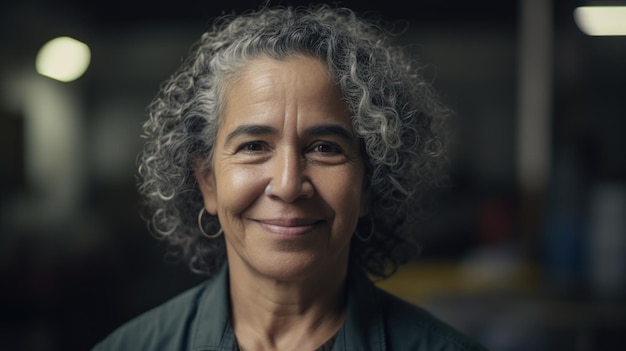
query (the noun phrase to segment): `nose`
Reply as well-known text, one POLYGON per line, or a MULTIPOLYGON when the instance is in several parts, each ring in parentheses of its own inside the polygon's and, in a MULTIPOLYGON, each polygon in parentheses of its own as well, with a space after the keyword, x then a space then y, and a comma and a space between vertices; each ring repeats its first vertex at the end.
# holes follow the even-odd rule
POLYGON ((276 198, 289 203, 293 202, 299 199, 312 197, 314 190, 313 185, 306 172, 306 161, 294 150, 288 150, 275 155, 271 163, 271 178, 265 189, 265 194, 273 198, 276 198))

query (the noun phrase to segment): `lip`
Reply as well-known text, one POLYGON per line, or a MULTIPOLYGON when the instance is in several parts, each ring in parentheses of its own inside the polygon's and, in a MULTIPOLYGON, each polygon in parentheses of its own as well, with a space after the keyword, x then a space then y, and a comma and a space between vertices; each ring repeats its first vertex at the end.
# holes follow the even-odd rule
POLYGON ((320 223, 322 222, 321 220, 300 218, 290 218, 288 219, 268 219, 256 220, 257 223, 266 231, 272 234, 284 236, 299 236, 304 235, 320 223))

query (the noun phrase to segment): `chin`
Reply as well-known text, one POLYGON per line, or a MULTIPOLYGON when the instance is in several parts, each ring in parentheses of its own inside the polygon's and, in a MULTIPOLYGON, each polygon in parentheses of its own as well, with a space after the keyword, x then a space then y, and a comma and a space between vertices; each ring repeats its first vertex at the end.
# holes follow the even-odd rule
POLYGON ((250 262, 254 270, 267 278, 273 279, 279 281, 297 281, 318 276, 314 279, 327 278, 333 274, 339 274, 343 271, 338 267, 339 263, 336 258, 333 259, 326 255, 322 255, 310 253, 274 253, 267 254, 254 262, 250 262))
POLYGON ((253 268, 265 277, 281 281, 288 281, 301 280, 320 272, 323 265, 320 259, 312 255, 300 254, 296 255, 292 254, 272 254, 265 256, 261 262, 255 262, 253 268))

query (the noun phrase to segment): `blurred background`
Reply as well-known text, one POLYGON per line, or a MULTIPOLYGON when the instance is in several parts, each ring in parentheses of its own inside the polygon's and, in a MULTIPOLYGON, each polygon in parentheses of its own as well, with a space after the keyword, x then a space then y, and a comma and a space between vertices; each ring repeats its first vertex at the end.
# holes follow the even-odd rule
MULTIPOLYGON (((423 221, 421 257, 378 285, 420 305, 495 350, 615 350, 618 339, 626 330, 626 36, 589 36, 576 25, 574 8, 605 3, 577 0, 533 0, 347 1, 335 2, 393 25, 398 44, 409 46, 446 103, 455 113, 456 142, 452 152, 451 185, 428 195, 429 216, 423 221)), ((115 0, 23 0, 0 5, 0 343, 2 350, 86 350, 121 323, 201 281, 180 264, 167 262, 165 245, 151 237, 140 217, 140 201, 135 188, 135 159, 141 148, 140 130, 148 103, 216 16, 258 7, 261 2, 244 0, 214 1, 191 0, 139 2, 115 0), (69 36, 89 46, 90 60, 84 75, 73 81, 63 82, 36 73, 37 55, 43 45, 59 36, 69 36)), ((308 1, 269 1, 273 4, 302 4, 308 1)))

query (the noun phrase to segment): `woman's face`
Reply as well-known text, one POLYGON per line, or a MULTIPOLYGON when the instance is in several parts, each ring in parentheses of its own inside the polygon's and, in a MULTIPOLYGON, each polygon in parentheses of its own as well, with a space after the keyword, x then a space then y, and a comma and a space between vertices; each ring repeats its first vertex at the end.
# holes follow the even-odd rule
POLYGON ((350 116, 340 90, 333 82, 325 65, 316 58, 297 55, 286 60, 263 58, 253 60, 241 75, 231 82, 225 96, 225 103, 214 148, 213 169, 197 174, 207 212, 218 216, 225 235, 229 265, 250 268, 254 273, 280 280, 302 279, 312 274, 339 272, 347 263, 351 238, 358 220, 367 210, 367 199, 363 188, 364 166, 358 142, 353 133, 350 116))

